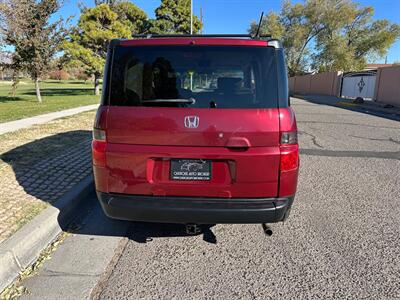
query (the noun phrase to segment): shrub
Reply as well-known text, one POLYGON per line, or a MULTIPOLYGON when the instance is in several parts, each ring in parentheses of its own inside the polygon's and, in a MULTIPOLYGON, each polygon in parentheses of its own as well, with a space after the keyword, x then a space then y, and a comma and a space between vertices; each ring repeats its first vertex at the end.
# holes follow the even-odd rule
POLYGON ((87 73, 82 70, 80 70, 80 71, 76 73, 76 79, 80 80, 87 81, 90 77, 87 73))
POLYGON ((52 79, 61 81, 62 80, 67 80, 69 79, 69 75, 67 71, 63 70, 56 70, 49 73, 49 78, 52 79))

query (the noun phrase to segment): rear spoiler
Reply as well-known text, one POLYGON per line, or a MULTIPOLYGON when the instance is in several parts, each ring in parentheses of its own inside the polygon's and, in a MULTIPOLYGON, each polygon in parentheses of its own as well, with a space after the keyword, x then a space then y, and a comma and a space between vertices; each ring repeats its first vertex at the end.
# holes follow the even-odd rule
POLYGON ((271 35, 270 34, 253 36, 249 34, 135 34, 134 33, 133 38, 175 38, 184 37, 188 38, 192 37, 197 38, 201 37, 210 38, 238 38, 259 39, 270 39, 271 35))
POLYGON ((186 39, 193 38, 197 39, 206 38, 228 38, 240 40, 248 40, 254 43, 259 42, 257 41, 263 42, 267 42, 267 45, 273 47, 277 49, 282 49, 282 44, 279 40, 271 38, 271 35, 264 35, 254 36, 247 34, 196 34, 192 35, 184 34, 141 34, 139 35, 133 35, 133 39, 115 39, 111 40, 109 45, 111 48, 122 43, 129 41, 145 40, 169 38, 179 39, 181 38, 186 39))

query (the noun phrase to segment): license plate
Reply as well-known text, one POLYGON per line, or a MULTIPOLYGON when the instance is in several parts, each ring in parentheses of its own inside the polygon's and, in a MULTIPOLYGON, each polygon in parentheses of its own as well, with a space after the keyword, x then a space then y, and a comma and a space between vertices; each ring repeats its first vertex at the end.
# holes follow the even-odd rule
POLYGON ((181 180, 202 181, 207 181, 211 180, 211 160, 187 159, 172 159, 170 163, 170 178, 173 180, 181 180))

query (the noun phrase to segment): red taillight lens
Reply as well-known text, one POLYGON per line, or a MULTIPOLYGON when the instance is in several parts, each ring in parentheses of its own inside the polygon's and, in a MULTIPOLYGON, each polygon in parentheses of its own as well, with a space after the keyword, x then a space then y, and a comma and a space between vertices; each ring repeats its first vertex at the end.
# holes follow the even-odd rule
POLYGON ((286 146, 281 146, 280 166, 280 170, 281 172, 285 172, 297 169, 299 165, 299 152, 298 145, 290 145, 286 146))
POLYGON ((100 106, 97 112, 95 119, 93 133, 92 152, 93 164, 94 166, 105 167, 106 165, 106 150, 107 146, 106 131, 106 126, 108 110, 108 106, 100 106))
POLYGON ((299 150, 297 136, 297 131, 291 132, 281 132, 281 143, 280 150, 281 148, 280 170, 281 172, 285 172, 297 169, 299 165, 299 150))
POLYGON ((92 145, 92 151, 93 165, 101 167, 105 167, 106 165, 106 142, 99 141, 93 140, 92 145))
POLYGON ((92 151, 93 165, 101 167, 105 167, 106 165, 106 145, 107 147, 106 138, 106 132, 103 130, 99 130, 101 129, 94 128, 93 130, 93 134, 92 151))

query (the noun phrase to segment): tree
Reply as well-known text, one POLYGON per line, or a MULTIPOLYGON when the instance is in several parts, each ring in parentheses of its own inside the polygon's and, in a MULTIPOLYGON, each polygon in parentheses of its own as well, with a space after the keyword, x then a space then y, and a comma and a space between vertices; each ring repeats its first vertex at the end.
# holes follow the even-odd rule
POLYGON ((130 2, 117 2, 110 7, 118 16, 118 20, 122 20, 130 26, 130 30, 132 34, 139 34, 147 32, 150 24, 147 16, 145 12, 134 4, 130 2))
POLYGON ((133 4, 128 2, 117 2, 112 8, 106 4, 101 4, 93 8, 87 8, 82 11, 80 18, 76 27, 73 28, 64 45, 64 49, 71 58, 75 60, 79 60, 85 67, 87 74, 94 75, 94 93, 99 96, 100 88, 100 79, 102 76, 108 45, 111 39, 118 38, 130 38, 133 32, 139 32, 147 19, 146 14, 140 9, 133 4))
MULTIPOLYGON (((150 32, 158 34, 180 34, 178 33, 186 34, 190 34, 190 26, 191 4, 190 0, 162 0, 161 5, 155 10, 156 19, 151 21, 150 32)), ((193 16, 193 33, 198 33, 202 30, 203 25, 197 16, 193 16)))
MULTIPOLYGON (((372 21, 373 11, 372 7, 363 7, 349 0, 307 0, 303 3, 292 4, 288 1, 284 2, 280 14, 270 13, 262 19, 261 33, 270 33, 273 37, 281 39, 285 48, 286 58, 290 76, 301 74, 312 68, 318 71, 349 70, 357 70, 365 66, 367 58, 374 56, 383 56, 387 50, 400 35, 400 26, 385 20, 372 21)), ((250 26, 249 32, 255 35, 257 25, 254 21, 250 26)))
POLYGON ((116 0, 96 0, 94 1, 96 6, 103 4, 106 4, 111 6, 112 5, 118 1, 116 0))
POLYGON ((39 83, 41 76, 46 73, 50 67, 52 59, 58 51, 58 47, 64 37, 64 33, 61 19, 50 24, 50 17, 59 10, 60 4, 58 0, 43 0, 39 1, 31 0, 6 0, 1 3, 0 11, 1 15, 2 34, 6 44, 14 46, 13 63, 16 69, 24 69, 35 83, 36 96, 38 101, 42 102, 39 83))
POLYGON ((317 52, 313 55, 313 68, 319 71, 332 71, 336 70, 349 71, 362 69, 367 65, 367 60, 371 59, 384 57, 390 47, 400 35, 400 26, 385 20, 371 21, 375 10, 371 7, 360 8, 357 4, 351 3, 346 10, 347 14, 342 18, 340 26, 332 26, 328 22, 327 27, 327 34, 318 36, 316 40, 316 48, 317 52))
POLYGON ((4 70, 6 69, 11 70, 11 74, 12 82, 10 94, 11 97, 14 98, 16 97, 16 93, 19 82, 19 79, 20 73, 22 69, 22 63, 17 53, 13 52, 14 53, 10 53, 4 52, 3 55, 7 53, 5 57, 1 63, 0 64, 0 68, 4 70))

